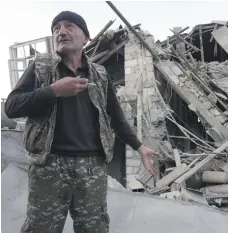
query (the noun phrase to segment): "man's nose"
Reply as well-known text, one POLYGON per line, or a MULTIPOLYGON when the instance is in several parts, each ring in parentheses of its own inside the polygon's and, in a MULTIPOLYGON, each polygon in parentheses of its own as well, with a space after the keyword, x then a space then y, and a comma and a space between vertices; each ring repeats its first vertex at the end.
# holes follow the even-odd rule
POLYGON ((65 35, 67 34, 66 29, 63 25, 60 27, 59 34, 60 36, 65 35))

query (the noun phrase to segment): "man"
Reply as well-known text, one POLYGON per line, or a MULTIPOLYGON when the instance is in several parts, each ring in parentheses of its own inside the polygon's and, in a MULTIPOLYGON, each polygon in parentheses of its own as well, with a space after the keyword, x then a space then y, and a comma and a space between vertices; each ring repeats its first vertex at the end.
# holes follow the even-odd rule
POLYGON ((111 127, 120 138, 138 152, 146 169, 152 174, 151 156, 157 154, 151 149, 144 147, 137 138, 127 122, 121 109, 111 82, 103 66, 91 63, 82 50, 89 38, 89 32, 85 21, 80 15, 65 10, 54 18, 51 26, 55 48, 59 58, 55 59, 48 55, 39 55, 24 73, 14 90, 10 93, 5 104, 5 112, 9 118, 28 117, 25 129, 24 144, 29 153, 31 164, 29 168, 29 193, 27 211, 27 216, 20 233, 62 233, 68 210, 73 220, 74 233, 107 233, 109 229, 109 219, 106 200, 107 190, 107 177, 106 164, 112 160, 114 140, 111 127))

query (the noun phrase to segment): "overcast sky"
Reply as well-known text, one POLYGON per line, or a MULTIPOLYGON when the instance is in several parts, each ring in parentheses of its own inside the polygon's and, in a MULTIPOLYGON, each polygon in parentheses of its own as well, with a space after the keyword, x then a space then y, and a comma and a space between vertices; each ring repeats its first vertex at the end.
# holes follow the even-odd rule
MULTIPOLYGON (((8 67, 9 52, 8 47, 15 42, 21 42, 51 35, 50 26, 52 20, 57 14, 63 10, 68 10, 76 12, 82 15, 85 19, 88 25, 90 31, 91 37, 95 36, 109 20, 117 18, 115 23, 111 28, 116 29, 122 23, 105 1, 96 1, 92 2, 88 1, 32 1, 34 0, 25 1, 21 0, 13 1, 0 0, 0 14, 1 26, 0 49, 1 53, 0 57, 1 67, 1 83, 0 88, 1 98, 6 97, 10 91, 10 81, 8 67)), ((192 27, 198 24, 209 23, 213 20, 228 20, 228 2, 224 1, 187 1, 176 2, 167 1, 134 2, 132 1, 115 1, 114 4, 128 20, 132 25, 142 23, 142 28, 149 31, 158 39, 162 40, 172 33, 168 29, 178 26, 188 26, 192 27)))

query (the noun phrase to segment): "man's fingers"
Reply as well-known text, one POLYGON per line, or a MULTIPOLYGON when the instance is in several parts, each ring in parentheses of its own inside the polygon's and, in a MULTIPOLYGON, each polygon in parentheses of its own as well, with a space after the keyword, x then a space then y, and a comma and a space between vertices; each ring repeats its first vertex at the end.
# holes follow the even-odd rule
POLYGON ((77 83, 84 84, 88 83, 88 79, 86 78, 82 78, 79 76, 75 78, 75 80, 77 83))
POLYGON ((77 88, 79 89, 83 89, 87 88, 87 85, 85 84, 78 84, 77 88))
POLYGON ((148 165, 147 167, 146 165, 146 169, 153 177, 155 175, 154 168, 153 170, 152 166, 148 165))
POLYGON ((153 150, 152 154, 155 155, 159 155, 159 153, 153 150))
POLYGON ((148 159, 142 159, 142 162, 145 168, 150 174, 154 176, 155 174, 155 172, 152 165, 151 161, 148 159))

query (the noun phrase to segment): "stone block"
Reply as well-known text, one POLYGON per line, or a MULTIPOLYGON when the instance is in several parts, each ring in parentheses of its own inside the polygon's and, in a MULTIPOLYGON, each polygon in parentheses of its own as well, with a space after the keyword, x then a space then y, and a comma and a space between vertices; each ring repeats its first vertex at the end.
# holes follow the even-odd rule
POLYGON ((133 151, 131 150, 126 150, 126 157, 128 158, 132 158, 133 156, 133 151))
POLYGON ((141 160, 136 158, 137 159, 133 159, 129 158, 131 159, 126 159, 126 166, 139 167, 141 163, 141 160))
POLYGON ((212 115, 217 116, 221 115, 221 114, 214 106, 213 108, 209 109, 209 111, 212 115))
POLYGON ((126 60, 125 63, 125 68, 128 67, 130 67, 138 65, 139 63, 137 59, 132 59, 134 60, 126 60))
POLYGON ((151 71, 146 73, 146 77, 150 79, 155 79, 154 73, 155 72, 151 71))
POLYGON ((133 174, 134 174, 134 167, 126 167, 126 174, 130 175, 133 174))
POLYGON ((154 87, 150 87, 148 88, 144 88, 143 91, 143 98, 148 98, 150 96, 156 96, 156 91, 154 87))
POLYGON ((125 75, 128 75, 134 73, 134 70, 130 67, 125 67, 125 75))
POLYGON ((139 76, 135 73, 130 73, 132 74, 126 74, 125 77, 125 83, 130 81, 131 82, 137 79, 138 77, 139 76))
POLYGON ((148 72, 152 72, 154 69, 153 64, 147 64, 145 65, 144 66, 144 71, 148 72))
POLYGON ((207 101, 209 100, 205 97, 200 96, 199 99, 200 102, 204 104, 205 103, 207 103, 207 107, 208 105, 207 109, 210 109, 208 108, 212 106, 212 105, 210 101, 207 101), (210 104, 209 105, 209 103, 210 103, 210 104))
POLYGON ((201 95, 197 92, 195 92, 194 94, 198 99, 200 96, 201 95))
POLYGON ((186 81, 185 84, 187 87, 190 87, 191 82, 190 81, 186 81))
POLYGON ((145 59, 145 63, 148 64, 153 64, 153 62, 152 57, 145 57, 147 58, 143 58, 145 59))
POLYGON ((180 81, 179 86, 182 87, 184 86, 184 83, 180 81))
POLYGON ((205 94, 200 90, 197 92, 201 95, 199 96, 204 96, 205 94))
POLYGON ((136 180, 136 179, 134 174, 128 175, 127 173, 127 182, 133 181, 136 180))
POLYGON ((137 45, 133 44, 134 45, 126 46, 125 47, 125 54, 128 53, 135 52, 133 51, 138 51, 138 49, 137 45))
POLYGON ((215 117, 218 121, 222 124, 226 122, 227 118, 222 115, 219 115, 215 117))
POLYGON ((151 57, 152 59, 152 55, 151 54, 147 49, 145 54, 147 58, 148 57, 151 57))
POLYGON ((125 75, 128 74, 134 74, 139 75, 141 73, 141 69, 139 65, 134 65, 136 66, 129 67, 125 67, 125 75))
POLYGON ((137 174, 140 168, 140 166, 136 167, 133 168, 134 174, 137 174))
POLYGON ((136 59, 140 58, 139 57, 139 55, 137 51, 129 53, 125 53, 125 58, 124 56, 125 61, 136 59))

